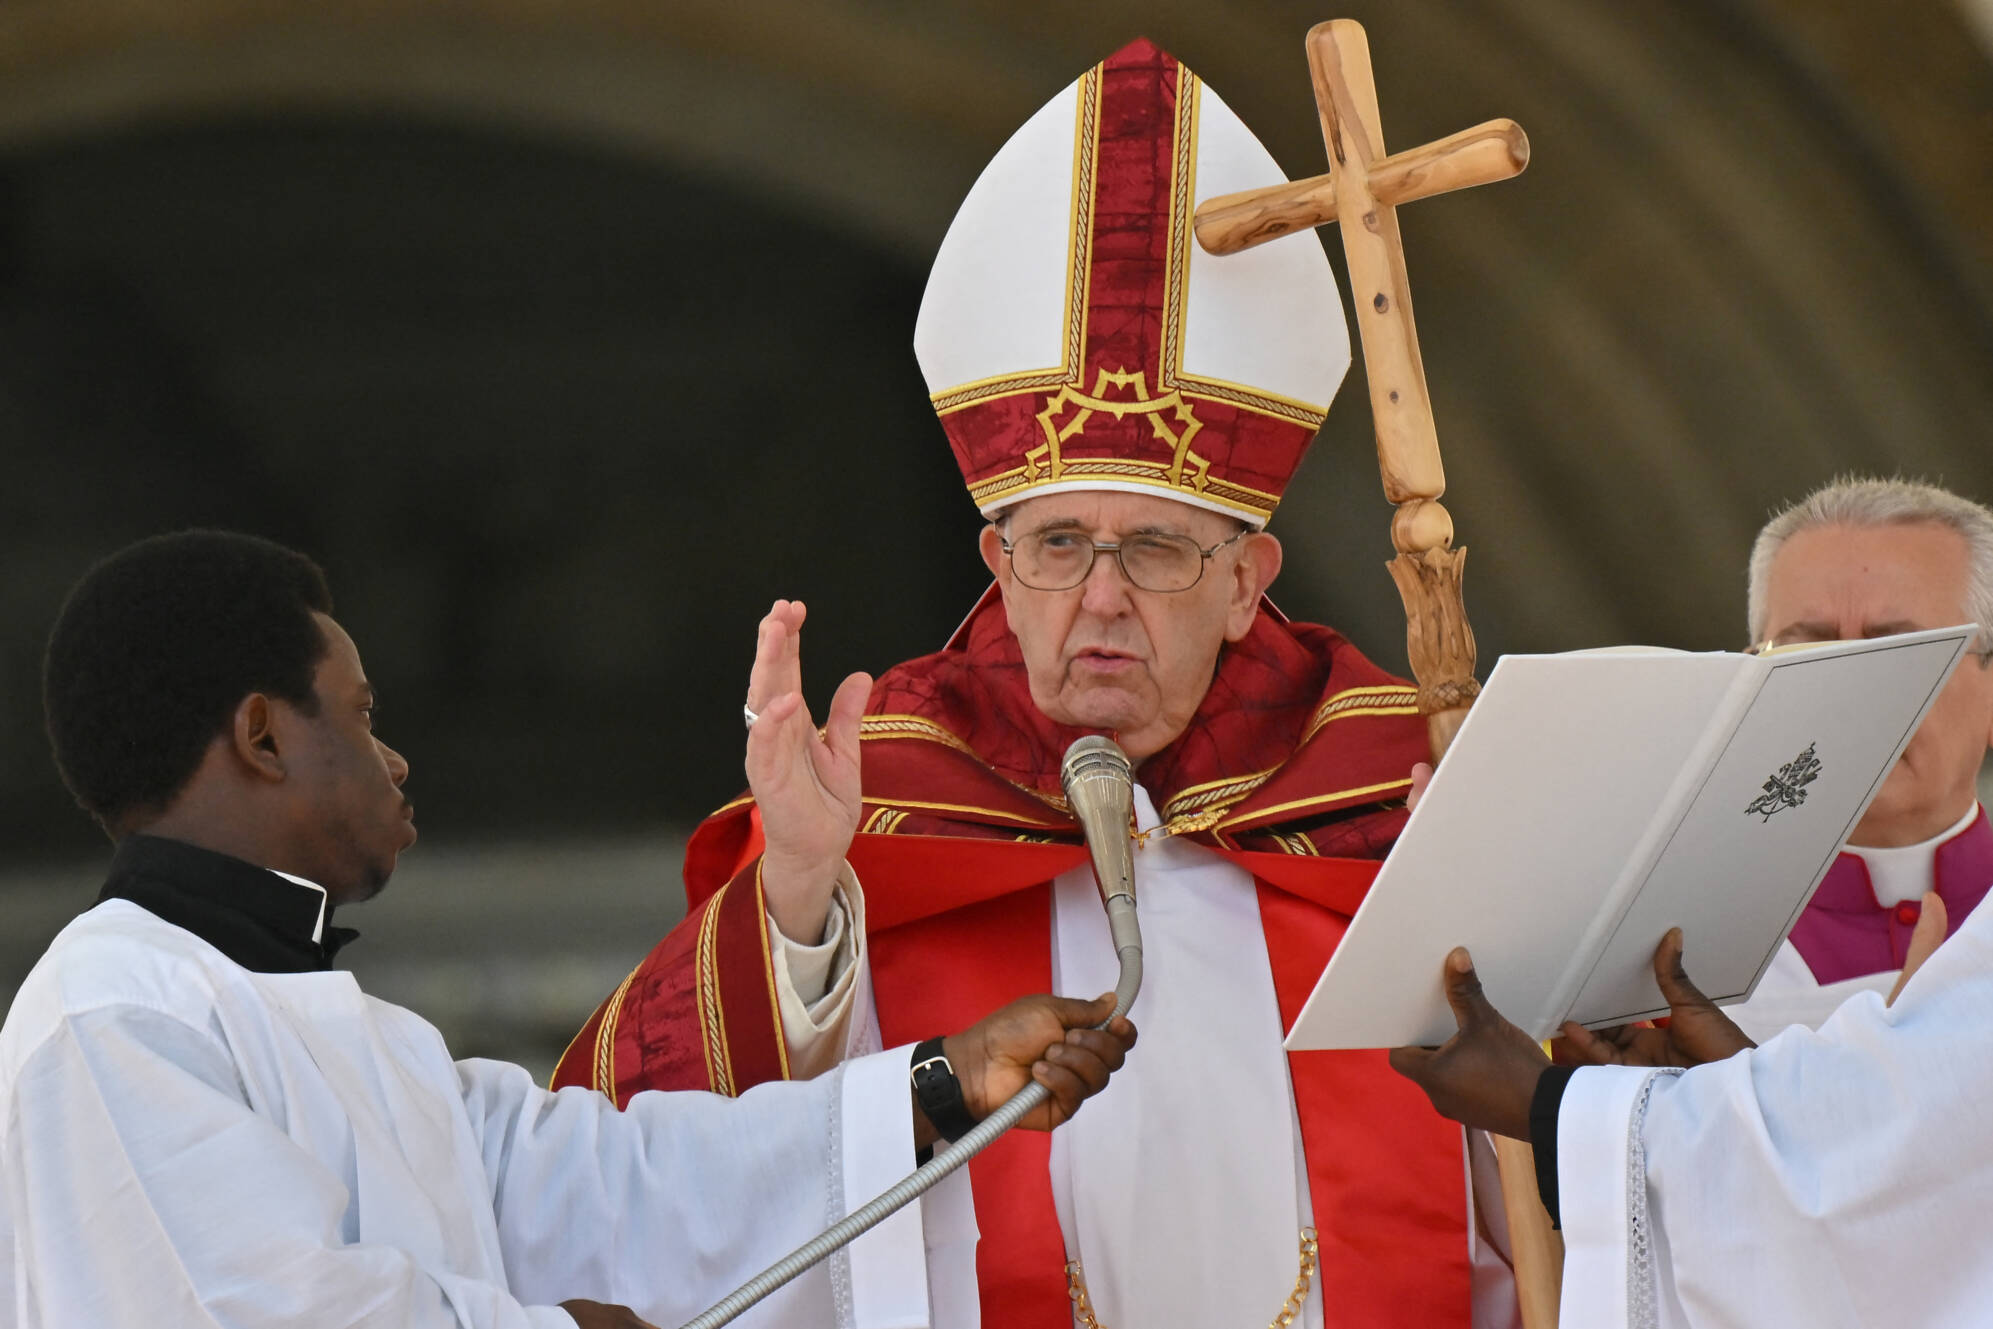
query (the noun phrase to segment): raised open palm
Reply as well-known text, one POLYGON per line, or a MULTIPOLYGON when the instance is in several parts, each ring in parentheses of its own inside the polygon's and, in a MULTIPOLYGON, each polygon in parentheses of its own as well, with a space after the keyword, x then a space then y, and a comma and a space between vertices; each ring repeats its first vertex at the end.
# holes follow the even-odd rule
POLYGON ((760 813, 765 844, 761 882, 769 911, 784 936, 811 945, 821 939, 835 883, 859 820, 861 805, 859 724, 872 681, 863 672, 844 679, 834 696, 821 734, 801 693, 800 637, 807 610, 800 601, 777 601, 759 626, 755 661, 750 676, 746 705, 759 716, 749 728, 745 771, 760 813))

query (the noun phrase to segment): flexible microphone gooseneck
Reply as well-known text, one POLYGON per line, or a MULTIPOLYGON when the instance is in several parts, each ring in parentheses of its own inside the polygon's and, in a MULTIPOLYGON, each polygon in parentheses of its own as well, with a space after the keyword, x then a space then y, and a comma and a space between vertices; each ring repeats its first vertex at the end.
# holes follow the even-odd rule
MULTIPOLYGON (((1120 966, 1115 1007, 1104 1025, 1127 1013, 1142 983, 1141 944, 1137 919, 1130 835, 1132 828, 1132 765, 1117 744, 1105 737, 1085 737, 1070 745, 1061 764, 1061 783, 1088 846, 1120 966)), ((1034 1080, 989 1114, 984 1120, 896 1185, 759 1274, 682 1329, 717 1329, 905 1206, 966 1163, 1049 1097, 1049 1090, 1034 1080)))

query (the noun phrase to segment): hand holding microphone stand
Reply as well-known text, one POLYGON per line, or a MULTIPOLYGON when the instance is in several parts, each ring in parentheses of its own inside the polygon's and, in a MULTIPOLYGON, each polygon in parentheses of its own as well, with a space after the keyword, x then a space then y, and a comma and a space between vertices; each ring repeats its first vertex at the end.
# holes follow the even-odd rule
MULTIPOLYGON (((1133 821, 1132 764, 1114 741, 1098 736, 1079 739, 1068 748, 1061 766, 1061 784, 1087 844, 1120 966, 1114 1009, 1102 1027, 1129 1012, 1141 984, 1142 965, 1130 836, 1133 821)), ((968 1132, 900 1182, 767 1269, 688 1324, 683 1329, 717 1329, 934 1187, 1048 1099, 1049 1090, 1035 1081, 1028 1084, 968 1132)))

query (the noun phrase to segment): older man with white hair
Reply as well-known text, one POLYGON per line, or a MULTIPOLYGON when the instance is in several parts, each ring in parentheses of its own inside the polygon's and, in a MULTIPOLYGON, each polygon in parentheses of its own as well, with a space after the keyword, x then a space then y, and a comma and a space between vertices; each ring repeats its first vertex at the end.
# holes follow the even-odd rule
MULTIPOLYGON (((1414 689, 1374 667, 1332 629, 1288 621, 1264 599, 1283 558, 1266 525, 1350 362, 1339 297, 1321 245, 1306 238, 1217 259, 1195 247, 1188 222, 1198 199, 1280 180, 1278 168, 1227 107, 1177 60, 1142 40, 1095 67, 1026 122, 976 183, 936 257, 914 342, 934 403, 985 526, 978 549, 995 582, 945 649, 839 691, 832 718, 863 708, 863 769, 830 769, 817 833, 762 825, 750 799, 725 806, 694 835, 686 869, 692 911, 584 1027, 559 1075, 615 1094, 670 1084, 720 1089, 813 1072, 874 1044, 925 1037, 963 1003, 1044 986, 1091 995, 1112 984, 1117 960, 1058 774, 1062 752, 1081 734, 1113 733, 1136 764, 1136 871, 1146 948, 1142 1049, 1097 1106, 1049 1145, 1006 1138, 970 1166, 973 1208, 928 1196, 919 1239, 960 1256, 952 1276, 933 1258, 933 1297, 974 1296, 984 1324, 1013 1329, 1274 1323, 1506 1325, 1516 1313, 1511 1278, 1478 1224, 1463 1139, 1374 1053, 1284 1053, 1282 1039, 1402 823, 1411 767, 1429 752, 1414 689), (853 825, 856 885, 838 882, 837 850, 853 825)), ((802 606, 779 601, 764 622, 746 699, 751 714, 797 689, 802 606)))
POLYGON ((1751 999, 1729 1013, 1760 1042, 1793 1022, 1816 1027, 1856 991, 1887 991, 1899 972, 1926 893, 1937 892, 1955 932, 1993 886, 1993 828, 1978 801, 1977 781, 1993 737, 1993 511, 1936 486, 1904 480, 1848 477, 1830 483, 1774 515, 1757 538, 1749 564, 1749 627, 1760 648, 1975 622, 1981 633, 1826 876, 1751 999))

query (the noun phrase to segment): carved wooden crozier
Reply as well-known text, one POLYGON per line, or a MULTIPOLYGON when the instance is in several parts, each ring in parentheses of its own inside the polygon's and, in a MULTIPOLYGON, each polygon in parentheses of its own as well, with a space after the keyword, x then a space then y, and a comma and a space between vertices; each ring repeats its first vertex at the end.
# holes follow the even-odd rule
MULTIPOLYGON (((1406 607, 1409 657, 1435 760, 1444 754, 1477 693, 1475 645, 1461 596, 1465 549, 1452 547, 1453 522, 1441 503, 1444 477, 1414 322, 1395 205, 1516 175, 1528 164, 1528 140, 1512 121, 1496 120, 1394 156, 1386 157, 1366 36, 1358 22, 1339 20, 1317 25, 1307 36, 1308 59, 1331 171, 1329 175, 1207 200, 1195 213, 1197 240, 1212 254, 1232 253, 1292 232, 1339 220, 1357 317, 1385 494, 1397 507, 1390 529, 1397 556, 1387 565, 1406 607)), ((1526 1143, 1496 1139, 1525 1329, 1555 1329, 1563 1250, 1536 1195, 1532 1150, 1526 1143)))

